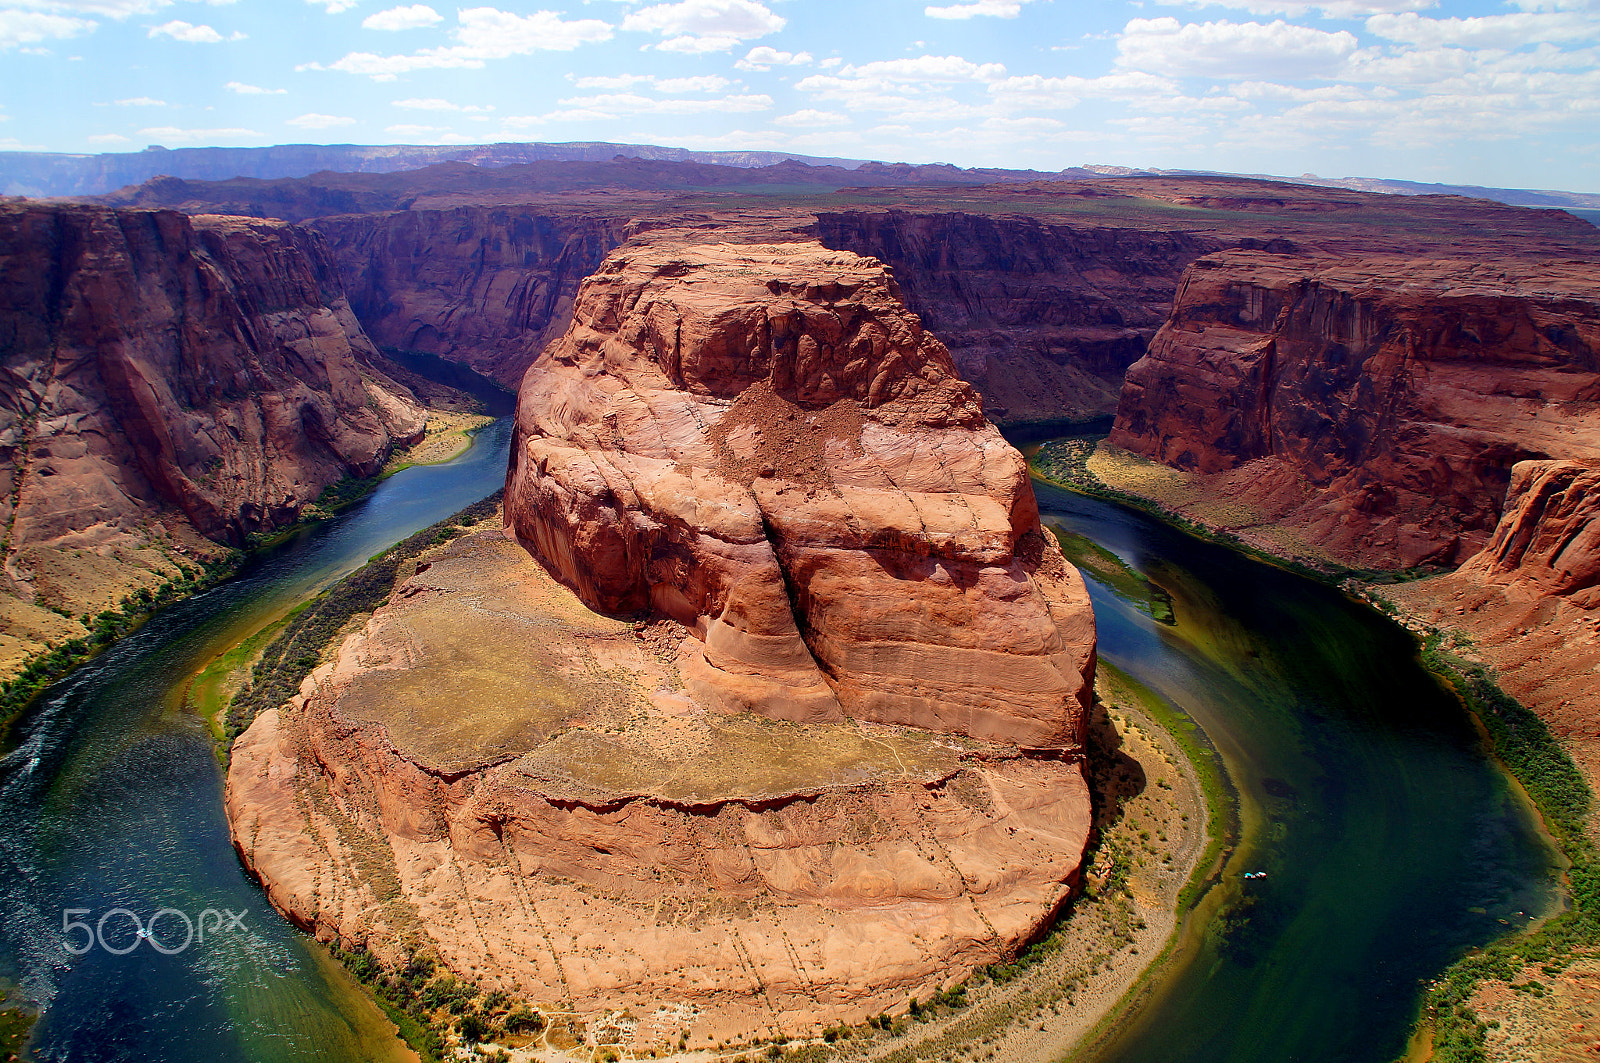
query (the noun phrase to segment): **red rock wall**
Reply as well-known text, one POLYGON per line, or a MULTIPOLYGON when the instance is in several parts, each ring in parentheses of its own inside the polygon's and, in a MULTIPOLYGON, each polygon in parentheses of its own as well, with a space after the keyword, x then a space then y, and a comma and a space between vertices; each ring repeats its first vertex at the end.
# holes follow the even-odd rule
POLYGON ((626 216, 534 212, 527 208, 463 207, 448 209, 324 217, 311 224, 323 235, 338 266, 352 305, 368 334, 380 346, 427 353, 460 362, 510 387, 516 387, 539 352, 566 329, 579 284, 623 238, 626 216))
POLYGON ((1514 463, 1534 457, 1600 457, 1600 298, 1594 264, 1419 259, 1313 260, 1249 252, 1225 252, 1200 258, 1184 275, 1169 320, 1126 378, 1111 443, 1179 468, 1212 474, 1262 459, 1283 466, 1312 491, 1307 502, 1267 498, 1286 478, 1260 476, 1253 501, 1296 509, 1290 521, 1349 563, 1382 567, 1461 562, 1482 546, 1496 525, 1514 463))
POLYGON ((1166 317, 1182 270, 1196 258, 1223 245, 1213 237, 1188 233, 1051 224, 1029 216, 894 211, 819 213, 816 230, 823 245, 878 258, 892 266, 908 305, 950 349, 962 375, 983 394, 988 415, 999 424, 1090 419, 1114 414, 1126 368, 1141 356, 1166 317))
POLYGON ((529 371, 521 389, 507 493, 507 524, 590 606, 604 612, 656 609, 689 627, 705 644, 701 691, 728 706, 799 721, 857 717, 1041 746, 1078 746, 1093 664, 1093 621, 1081 580, 1038 529, 1037 508, 1022 459, 984 419, 976 392, 956 376, 947 351, 905 308, 882 263, 809 243, 749 247, 663 244, 619 249, 582 287, 572 327, 529 371))
POLYGON ((424 419, 407 392, 362 366, 359 356, 375 353, 343 297, 336 274, 316 234, 283 223, 186 216, 172 212, 30 205, 0 207, 0 476, 11 488, 0 501, 10 551, 30 543, 53 542, 94 527, 129 529, 162 510, 176 509, 204 535, 230 541, 289 522, 325 487, 345 475, 368 476, 379 471, 397 437, 420 436, 424 419))

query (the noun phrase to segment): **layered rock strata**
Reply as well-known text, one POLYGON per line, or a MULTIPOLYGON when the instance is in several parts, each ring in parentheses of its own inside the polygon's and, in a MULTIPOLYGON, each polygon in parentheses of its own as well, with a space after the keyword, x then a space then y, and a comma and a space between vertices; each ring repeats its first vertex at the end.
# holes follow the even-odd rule
POLYGON ((506 502, 508 525, 586 602, 605 613, 656 610, 687 626, 704 645, 704 662, 690 679, 729 708, 796 720, 873 719, 1040 747, 1076 745, 1092 656, 1092 621, 1079 578, 1039 529, 1037 507, 1022 459, 984 419, 977 393, 957 376, 947 351, 904 306, 882 263, 810 244, 657 246, 619 250, 583 285, 572 329, 529 370, 520 394, 506 502))
POLYGON ((809 244, 754 247, 657 245, 619 249, 583 287, 570 331, 530 370, 520 398, 503 533, 480 531, 430 555, 285 708, 262 715, 233 747, 227 805, 236 845, 277 906, 321 936, 364 944, 391 961, 412 950, 433 951, 461 976, 587 1018, 634 1016, 624 1048, 662 1048, 685 1029, 694 1045, 802 1032, 895 1007, 1014 952, 1048 923, 1075 883, 1091 820, 1080 759, 1095 635, 1083 582, 1043 534, 1021 458, 991 428, 942 347, 903 306, 882 264, 809 244))
POLYGON ((384 347, 423 352, 463 363, 513 389, 541 350, 566 330, 579 283, 625 238, 629 216, 520 208, 463 206, 458 208, 326 217, 314 222, 338 265, 351 303, 370 337, 384 347))
POLYGON ((1212 235, 1062 223, 1016 215, 1002 217, 958 211, 927 213, 894 210, 819 213, 817 235, 825 245, 879 258, 893 267, 909 305, 950 348, 961 375, 982 393, 988 417, 1004 425, 1093 419, 1114 415, 1127 367, 1140 357, 1168 315, 1179 277, 1190 262, 1225 245, 1212 235))
POLYGON ((1532 458, 1600 459, 1600 309, 1592 263, 1389 258, 1316 260, 1249 252, 1228 252, 1199 259, 1184 275, 1169 319, 1143 358, 1129 369, 1110 443, 1201 476, 1228 479, 1239 499, 1350 565, 1385 568, 1462 562, 1484 546, 1497 523, 1514 464, 1532 458))
POLYGON ((150 573, 149 581, 174 572, 168 555, 179 546, 197 547, 199 536, 229 542, 294 521, 301 507, 340 477, 375 475, 396 443, 420 436, 426 419, 408 391, 362 362, 375 353, 341 293, 336 273, 314 233, 279 223, 150 211, 8 204, 0 207, 0 472, 6 581, 26 602, 80 611, 96 597, 75 583, 120 585, 117 565, 150 573))

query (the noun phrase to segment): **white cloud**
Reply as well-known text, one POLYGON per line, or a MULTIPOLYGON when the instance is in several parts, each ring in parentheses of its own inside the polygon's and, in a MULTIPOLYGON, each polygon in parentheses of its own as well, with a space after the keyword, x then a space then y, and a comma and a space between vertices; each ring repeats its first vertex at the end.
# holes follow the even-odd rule
POLYGON ((625 31, 653 32, 666 37, 697 37, 747 39, 758 38, 782 30, 788 21, 755 0, 684 0, 678 3, 657 4, 628 14, 621 25, 625 31))
POLYGON ((1118 67, 1176 76, 1268 78, 1283 77, 1295 79, 1336 75, 1359 45, 1356 37, 1348 31, 1327 32, 1278 20, 1265 24, 1255 22, 1235 23, 1226 21, 1182 24, 1176 18, 1131 19, 1118 39, 1118 67))
POLYGON ((699 92, 719 92, 731 84, 727 79, 713 75, 661 79, 654 82, 654 87, 658 92, 672 94, 699 92))
POLYGON ((1481 17, 1434 19, 1411 13, 1375 15, 1366 21, 1366 31, 1385 39, 1423 47, 1453 46, 1474 48, 1507 49, 1532 44, 1600 40, 1600 19, 1575 11, 1529 12, 1481 17))
POLYGON ((1003 76, 1007 69, 1000 63, 975 63, 958 56, 942 56, 924 55, 919 57, 879 61, 844 67, 840 76, 882 81, 918 83, 938 82, 987 81, 1003 76))
POLYGON ((562 107, 582 109, 590 113, 611 116, 646 114, 661 114, 682 115, 712 113, 748 113, 770 109, 774 103, 768 95, 734 95, 703 99, 663 99, 628 93, 619 93, 565 99, 558 101, 562 107))
POLYGON ((373 53, 353 52, 326 67, 318 63, 305 64, 296 69, 329 69, 368 76, 380 81, 390 81, 402 74, 421 69, 478 69, 488 61, 551 50, 569 51, 584 43, 608 40, 613 36, 610 24, 595 19, 566 21, 553 11, 538 11, 527 17, 485 6, 457 11, 458 25, 451 32, 457 43, 449 47, 425 49, 410 55, 381 56, 373 53))
POLYGON ((114 101, 117 106, 149 106, 162 107, 167 106, 165 101, 146 96, 137 97, 122 99, 114 101))
POLYGON ((124 135, 113 133, 91 135, 86 138, 87 142, 95 144, 108 144, 125 143, 129 142, 129 138, 124 135))
POLYGON ((803 109, 773 119, 773 124, 791 127, 822 127, 848 124, 851 119, 845 114, 814 109, 803 109))
POLYGON ((962 3, 946 6, 929 6, 924 8, 924 14, 931 18, 947 20, 963 20, 978 17, 995 17, 1005 19, 1013 19, 1019 16, 1022 4, 1030 0, 972 0, 972 2, 962 3))
POLYGON ((631 88, 635 85, 654 81, 653 76, 645 75, 621 74, 619 75, 593 75, 572 77, 573 81, 577 88, 610 90, 631 88))
POLYGON ((49 39, 66 39, 93 30, 97 24, 94 20, 41 12, 6 10, 0 12, 0 51, 24 45, 31 45, 49 39))
POLYGON ((1437 6, 1438 0, 1157 0, 1167 6, 1182 6, 1190 9, 1213 7, 1241 10, 1253 15, 1282 15, 1292 19, 1315 13, 1327 18, 1356 19, 1378 14, 1424 10, 1437 6))
POLYGON ((410 98, 393 101, 392 106, 406 109, 445 112, 456 112, 470 114, 489 113, 495 109, 493 105, 460 105, 444 99, 436 98, 410 98))
POLYGON ((310 4, 320 4, 325 8, 328 14, 338 14, 357 6, 360 0, 305 0, 310 4))
POLYGON ((726 36, 714 36, 698 37, 690 35, 684 35, 661 41, 653 47, 657 50, 683 54, 700 55, 730 50, 741 43, 739 38, 726 36))
POLYGON ((752 48, 743 59, 736 61, 735 66, 738 70, 765 71, 775 66, 791 65, 795 66, 808 65, 814 61, 810 53, 802 51, 797 53, 777 50, 769 46, 762 45, 752 48))
POLYGON ((230 81, 224 87, 229 91, 243 95, 272 95, 287 94, 287 89, 269 89, 236 81, 230 81))
POLYGON ((226 38, 211 26, 202 24, 198 25, 181 20, 174 20, 159 26, 152 27, 146 35, 151 38, 165 36, 188 43, 218 43, 228 39, 243 39, 243 34, 236 33, 230 38, 226 38))
POLYGON ((417 4, 409 6, 392 8, 369 16, 363 20, 362 26, 368 29, 392 31, 427 28, 443 21, 443 16, 427 5, 417 4))
POLYGON ((351 117, 336 116, 317 113, 308 113, 286 120, 286 124, 305 129, 325 129, 335 127, 353 125, 357 120, 351 117))
POLYGON ((190 129, 169 126, 167 127, 152 127, 139 130, 140 134, 170 141, 231 140, 260 137, 262 134, 252 130, 241 128, 190 129))

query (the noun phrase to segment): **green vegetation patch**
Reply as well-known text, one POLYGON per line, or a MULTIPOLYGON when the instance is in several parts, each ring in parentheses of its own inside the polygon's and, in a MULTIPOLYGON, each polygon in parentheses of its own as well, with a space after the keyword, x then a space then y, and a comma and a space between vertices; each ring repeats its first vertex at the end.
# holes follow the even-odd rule
POLYGON ((119 638, 136 630, 159 608, 209 588, 235 573, 244 556, 237 551, 229 551, 191 567, 179 561, 180 575, 154 589, 142 588, 123 598, 119 608, 105 610, 91 618, 87 613, 79 619, 90 632, 85 636, 71 639, 41 651, 28 659, 15 676, 0 683, 0 736, 9 741, 9 728, 43 691, 104 650, 119 638))
POLYGON ((1433 1028, 1433 1059, 1441 1063, 1487 1063, 1486 1028, 1468 1004, 1478 984, 1491 979, 1511 983, 1530 964, 1542 965, 1548 975, 1557 974, 1573 961, 1580 951, 1600 946, 1600 855, 1585 829, 1594 797, 1579 768, 1537 715, 1501 690, 1482 665, 1471 664, 1446 651, 1437 634, 1426 638, 1421 656, 1425 665, 1453 688, 1469 710, 1482 722, 1493 751, 1523 786, 1567 862, 1572 908, 1549 919, 1528 934, 1511 936, 1469 953, 1446 970, 1425 996, 1422 1019, 1433 1028))
POLYGON ((1171 625, 1176 623, 1171 594, 1126 564, 1122 559, 1086 537, 1052 526, 1051 530, 1060 544, 1066 559, 1092 578, 1108 587, 1112 592, 1158 622, 1171 625))

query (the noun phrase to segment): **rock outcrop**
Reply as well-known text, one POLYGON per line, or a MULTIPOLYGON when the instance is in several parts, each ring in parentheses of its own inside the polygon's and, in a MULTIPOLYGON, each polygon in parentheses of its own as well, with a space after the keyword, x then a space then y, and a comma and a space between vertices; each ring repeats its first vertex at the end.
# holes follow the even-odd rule
MULTIPOLYGON (((95 566, 174 534, 229 542, 294 521, 301 507, 340 477, 376 474, 395 441, 421 436, 425 417, 408 392, 362 362, 374 350, 351 312, 317 234, 281 223, 83 207, 0 205, 0 475, 7 488, 0 499, 5 569, 12 589, 30 602, 78 611, 94 599, 74 600, 70 558, 83 558, 89 582, 120 582, 95 566)), ((159 549, 133 567, 174 572, 159 549)))
POLYGON ((695 677, 706 697, 770 716, 811 721, 850 717, 921 726, 1040 747, 1077 744, 1092 655, 1092 623, 1077 575, 1039 530, 1037 508, 1022 459, 984 419, 978 395, 957 376, 946 349, 905 308, 889 272, 878 261, 807 245, 657 245, 616 251, 581 290, 573 326, 528 372, 519 399, 506 506, 509 527, 593 608, 610 613, 656 609, 688 627, 704 644, 704 666, 695 677))
POLYGON ((1015 952, 1053 916, 1075 883, 1091 820, 1080 756, 1094 655, 1094 624, 1083 582, 1041 530, 1023 461, 984 420, 974 391, 954 375, 948 354, 905 308, 881 263, 809 244, 744 246, 661 243, 620 248, 582 288, 571 328, 530 370, 520 396, 503 532, 479 531, 432 553, 287 707, 262 715, 233 747, 227 806, 236 845, 277 906, 323 937, 361 943, 389 961, 424 948, 473 981, 585 1018, 630 1015, 624 1047, 643 1053, 687 1033, 693 1046, 790 1034, 878 1013, 1015 952))
POLYGON ((1186 471, 1227 479, 1239 497, 1350 565, 1381 568, 1458 563, 1480 550, 1497 524, 1514 464, 1532 458, 1600 458, 1600 307, 1594 262, 1389 258, 1329 260, 1229 251, 1199 259, 1183 277, 1171 315, 1144 358, 1130 368, 1110 443, 1186 471))

